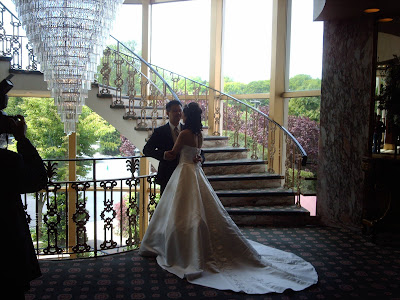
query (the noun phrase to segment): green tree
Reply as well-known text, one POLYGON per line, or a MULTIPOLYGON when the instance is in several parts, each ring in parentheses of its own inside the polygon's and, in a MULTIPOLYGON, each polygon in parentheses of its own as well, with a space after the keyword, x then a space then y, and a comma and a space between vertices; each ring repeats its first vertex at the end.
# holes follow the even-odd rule
POLYGON ((85 155, 88 156, 93 156, 96 151, 92 146, 98 142, 100 143, 99 153, 106 155, 117 155, 119 152, 119 148, 121 144, 120 133, 110 124, 100 116, 88 107, 84 105, 78 124, 78 140, 79 144, 78 149, 78 155, 81 156, 85 155))
POLYGON ((305 97, 303 98, 291 98, 289 101, 289 115, 301 117, 307 117, 311 120, 318 122, 319 122, 320 116, 320 97, 305 97))
POLYGON ((268 80, 260 80, 256 81, 253 81, 247 84, 245 91, 247 94, 260 93, 269 93, 270 91, 270 81, 268 80))
MULTIPOLYGON (((289 115, 301 117, 307 117, 311 120, 319 122, 320 116, 320 97, 303 97, 299 98, 291 98, 289 101, 289 115)), ((311 90, 315 90, 320 89, 321 85, 321 80, 317 78, 318 79, 313 79, 310 75, 300 74, 293 77, 289 79, 289 90, 294 91, 311 90)))
POLYGON ((7 112, 9 114, 19 113, 23 115, 27 124, 27 136, 32 142, 43 159, 48 159, 65 158, 67 154, 67 138, 64 133, 63 125, 57 112, 57 109, 54 104, 54 100, 49 98, 16 98, 10 97, 7 112))
MULTIPOLYGON (((43 159, 62 159, 67 157, 68 145, 68 139, 64 132, 64 127, 57 112, 57 109, 52 98, 15 98, 11 97, 6 112, 11 115, 20 114, 24 115, 28 127, 27 136, 35 146, 43 159)), ((82 109, 77 128, 77 156, 92 156, 97 151, 91 146, 100 141, 100 154, 118 153, 121 144, 120 135, 115 128, 85 105, 82 109)))
POLYGON ((321 80, 317 78, 313 79, 310 75, 303 74, 299 74, 289 79, 289 90, 292 91, 313 90, 320 89, 321 87, 321 80))
POLYGON ((246 89, 246 84, 238 82, 229 81, 225 81, 224 84, 224 92, 231 95, 240 94, 244 94, 246 89))

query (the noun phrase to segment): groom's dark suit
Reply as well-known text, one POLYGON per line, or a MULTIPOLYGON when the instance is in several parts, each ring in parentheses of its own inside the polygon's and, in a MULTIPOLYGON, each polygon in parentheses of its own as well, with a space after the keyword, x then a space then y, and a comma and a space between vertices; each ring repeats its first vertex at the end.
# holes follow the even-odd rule
MULTIPOLYGON (((159 160, 158 173, 156 179, 156 183, 160 185, 160 189, 161 195, 164 190, 172 174, 177 166, 179 162, 179 156, 177 159, 170 161, 164 160, 164 152, 167 151, 172 150, 174 143, 171 131, 170 123, 168 123, 155 129, 152 135, 144 147, 143 150, 144 155, 155 158, 155 159, 159 160)), ((201 151, 202 162, 206 161, 205 160, 203 152, 201 151)), ((181 130, 184 130, 184 125, 181 125, 181 130)))
POLYGON ((160 185, 161 189, 161 194, 168 182, 173 172, 178 164, 179 160, 177 159, 170 161, 164 160, 164 152, 173 149, 174 143, 171 131, 170 124, 168 123, 155 129, 153 133, 143 149, 144 155, 155 158, 155 159, 159 160, 158 175, 157 173, 156 183, 160 185))

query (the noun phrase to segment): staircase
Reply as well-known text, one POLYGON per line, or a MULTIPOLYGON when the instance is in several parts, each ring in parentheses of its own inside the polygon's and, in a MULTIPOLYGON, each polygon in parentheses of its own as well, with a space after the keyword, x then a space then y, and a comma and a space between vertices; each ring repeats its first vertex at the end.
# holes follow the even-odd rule
MULTIPOLYGON (((207 128, 203 129, 204 138, 203 149, 206 160, 203 169, 209 181, 229 214, 237 225, 292 226, 304 225, 312 222, 309 211, 297 205, 295 200, 296 194, 293 190, 283 187, 284 175, 267 173, 267 164, 265 160, 248 158, 250 149, 243 147, 232 147, 228 137, 222 136, 211 136, 207 134, 207 128)), ((121 97, 122 101, 116 106, 113 101, 114 97, 110 94, 105 96, 99 93, 95 97, 91 96, 86 103, 89 107, 108 120, 111 113, 113 120, 118 113, 118 121, 114 121, 113 125, 135 144, 139 149, 143 148, 146 138, 151 131, 150 123, 156 119, 156 127, 166 123, 164 107, 157 107, 158 114, 157 118, 146 117, 147 121, 147 128, 138 125, 142 120, 138 117, 126 116, 129 109, 129 103, 128 97, 121 97)), ((138 116, 143 108, 138 105, 130 109, 138 116)), ((101 89, 100 85, 94 85, 92 93, 101 89)), ((155 108, 148 106, 146 116, 155 108)), ((155 167, 159 163, 155 160, 150 159, 155 167)))
POLYGON ((206 161, 202 167, 207 177, 227 211, 236 224, 241 225, 264 225, 283 226, 304 225, 308 223, 310 218, 310 213, 305 208, 299 207, 295 204, 295 194, 292 189, 287 189, 282 187, 283 176, 266 172, 267 166, 265 161, 259 160, 248 159, 247 156, 248 149, 244 148, 229 147, 229 138, 217 136, 205 136, 203 148, 205 155, 206 161))
MULTIPOLYGON (((207 177, 232 219, 239 225, 253 225, 296 226, 311 223, 310 213, 299 205, 296 199, 295 187, 288 188, 283 185, 289 174, 274 174, 270 172, 272 163, 254 154, 256 150, 248 147, 246 141, 241 147, 238 142, 240 122, 235 125, 233 141, 225 136, 213 136, 205 135, 203 148, 206 159, 203 169, 207 177)), ((86 102, 89 107, 104 118, 133 143, 137 148, 142 149, 152 129, 166 123, 165 103, 176 96, 173 91, 168 95, 165 88, 166 82, 160 84, 157 78, 152 76, 160 71, 152 67, 149 77, 146 77, 147 85, 150 81, 154 88, 143 85, 143 73, 138 87, 135 91, 131 88, 124 92, 122 86, 110 88, 108 93, 104 93, 104 85, 94 84, 86 102), (142 95, 145 89, 150 90, 146 98, 142 95)), ((29 96, 38 97, 49 96, 43 77, 39 71, 32 72, 16 71, 10 70, 10 59, 2 59, 0 63, 0 75, 5 77, 10 73, 18 73, 13 79, 15 86, 10 96, 29 96)), ((248 108, 237 100, 203 85, 192 82, 194 92, 190 95, 186 94, 179 98, 185 102, 195 101, 204 105, 214 92, 214 97, 226 102, 225 107, 233 110, 239 114, 245 107, 247 120, 247 112, 248 108), (240 107, 236 108, 228 101, 239 102, 240 107), (209 89, 204 93, 200 96, 200 89, 209 89)), ((267 121, 271 122, 268 128, 259 129, 255 121, 260 113, 254 110, 248 119, 254 121, 251 126, 254 132, 248 134, 248 138, 254 138, 260 130, 271 133, 283 129, 280 125, 274 124, 265 116, 267 121)), ((172 90, 178 90, 179 79, 184 77, 170 72, 172 90)), ((286 166, 295 169, 299 155, 293 150, 291 155, 288 151, 286 162, 293 160, 294 164, 286 166)), ((284 133, 288 149, 297 142, 288 132, 284 133)), ((154 160, 150 159, 154 167, 159 163, 154 160)), ((214 120, 208 120, 206 115, 205 123, 209 124, 214 120)), ((207 105, 203 110, 207 116, 207 105)), ((275 152, 275 150, 268 147, 268 151, 275 152)))

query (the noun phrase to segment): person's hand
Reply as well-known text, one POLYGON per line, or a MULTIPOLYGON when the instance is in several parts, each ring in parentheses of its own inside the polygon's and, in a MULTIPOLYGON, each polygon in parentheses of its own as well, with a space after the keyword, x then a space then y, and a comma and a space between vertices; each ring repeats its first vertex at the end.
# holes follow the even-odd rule
POLYGON ((196 164, 200 162, 201 164, 202 160, 202 157, 200 155, 196 155, 193 159, 193 162, 196 164))
POLYGON ((164 156, 165 160, 171 161, 175 159, 176 158, 176 154, 173 153, 171 149, 170 151, 168 151, 164 152, 164 156))
POLYGON ((18 121, 12 120, 14 123, 12 127, 12 134, 13 134, 15 139, 18 141, 23 140, 21 139, 25 138, 26 132, 27 127, 23 116, 21 115, 17 115, 18 121))

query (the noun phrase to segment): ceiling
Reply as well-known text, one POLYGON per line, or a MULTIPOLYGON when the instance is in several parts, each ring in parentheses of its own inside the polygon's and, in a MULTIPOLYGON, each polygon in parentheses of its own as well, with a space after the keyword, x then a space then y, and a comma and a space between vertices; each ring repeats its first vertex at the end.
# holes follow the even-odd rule
POLYGON ((319 21, 327 21, 351 19, 363 17, 372 17, 378 19, 385 17, 393 18, 392 22, 383 23, 379 22, 378 24, 379 31, 395 35, 400 36, 400 0, 314 0, 314 20, 319 21), (367 14, 363 11, 368 8, 380 8, 379 12, 371 14, 367 14))

